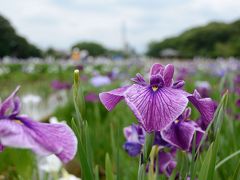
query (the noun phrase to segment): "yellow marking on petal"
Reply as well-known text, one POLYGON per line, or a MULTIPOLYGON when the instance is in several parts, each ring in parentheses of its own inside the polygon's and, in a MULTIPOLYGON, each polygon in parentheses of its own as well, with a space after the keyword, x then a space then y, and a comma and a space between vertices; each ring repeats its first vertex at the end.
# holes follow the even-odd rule
POLYGON ((175 123, 178 123, 179 122, 178 118, 176 121, 175 119, 175 123))
POLYGON ((23 123, 22 122, 18 120, 14 120, 14 122, 16 122, 18 124, 22 125, 23 123))
POLYGON ((158 87, 157 86, 153 86, 152 89, 154 92, 158 90, 158 87))

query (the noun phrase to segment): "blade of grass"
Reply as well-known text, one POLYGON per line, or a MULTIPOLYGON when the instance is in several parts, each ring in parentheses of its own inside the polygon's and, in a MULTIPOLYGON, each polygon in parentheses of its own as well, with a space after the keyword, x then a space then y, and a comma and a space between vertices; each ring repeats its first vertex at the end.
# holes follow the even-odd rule
POLYGON ((209 148, 202 164, 199 175, 199 180, 214 179, 215 168, 216 164, 216 160, 219 144, 219 134, 218 132, 215 142, 212 143, 209 148))
POLYGON ((145 164, 147 162, 152 148, 154 137, 154 133, 147 133, 145 139, 144 149, 143 154, 143 158, 145 164))
POLYGON ((201 180, 207 180, 209 167, 212 155, 212 152, 213 144, 211 144, 204 159, 203 163, 201 167, 198 179, 201 180))
POLYGON ((92 171, 92 167, 89 165, 88 156, 84 147, 85 147, 82 142, 80 138, 80 133, 79 129, 76 124, 76 120, 75 122, 72 118, 72 121, 71 126, 76 135, 76 136, 78 140, 78 147, 77 156, 79 160, 82 172, 83 179, 94 179, 93 173, 92 171))
POLYGON ((190 165, 190 179, 195 179, 196 172, 195 171, 195 156, 196 142, 196 133, 194 133, 193 141, 192 146, 191 162, 190 165))
POLYGON ((215 112, 213 120, 211 121, 208 127, 205 132, 205 133, 200 142, 196 152, 195 155, 196 158, 198 154, 201 147, 203 143, 206 139, 209 132, 213 125, 214 129, 215 138, 217 133, 219 131, 220 131, 222 123, 223 115, 227 104, 228 98, 228 91, 226 91, 221 99, 216 111, 215 112))
POLYGON ((95 180, 99 180, 99 168, 97 164, 95 167, 94 173, 95 175, 95 180))
POLYGON ((105 168, 106 180, 114 180, 114 176, 111 162, 108 152, 105 157, 105 168))
POLYGON ((232 178, 234 180, 238 180, 240 176, 239 174, 240 172, 240 159, 237 166, 237 168, 235 170, 234 174, 232 178))
POLYGON ((222 160, 217 164, 215 169, 217 170, 217 169, 229 160, 236 156, 240 154, 240 150, 237 151, 228 156, 222 160))

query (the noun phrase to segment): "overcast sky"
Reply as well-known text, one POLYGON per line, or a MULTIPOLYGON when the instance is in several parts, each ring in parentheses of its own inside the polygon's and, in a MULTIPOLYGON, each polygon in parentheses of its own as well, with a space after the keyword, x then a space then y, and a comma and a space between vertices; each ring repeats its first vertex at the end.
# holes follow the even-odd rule
POLYGON ((130 45, 134 47, 140 52, 144 51, 148 43, 152 40, 160 40, 173 35, 177 35, 187 29, 197 25, 203 25, 210 21, 221 21, 230 22, 240 17, 240 0, 159 0, 66 0, 0 0, 0 13, 10 20, 13 25, 17 30, 18 33, 24 36, 33 43, 42 48, 53 47, 60 49, 66 50, 77 41, 88 40, 97 41, 110 48, 122 48, 123 44, 122 35, 123 24, 125 24, 126 34, 127 39, 130 45))

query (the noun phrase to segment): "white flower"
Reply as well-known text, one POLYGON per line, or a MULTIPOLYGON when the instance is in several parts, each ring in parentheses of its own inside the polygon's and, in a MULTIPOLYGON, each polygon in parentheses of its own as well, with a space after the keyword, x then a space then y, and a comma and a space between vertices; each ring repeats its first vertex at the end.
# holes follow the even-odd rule
POLYGON ((23 103, 28 104, 28 103, 37 104, 41 102, 42 98, 40 96, 31 94, 29 94, 22 97, 22 99, 23 103))
POLYGON ((82 179, 70 174, 65 170, 63 170, 63 175, 60 179, 59 177, 59 180, 80 180, 82 179))
POLYGON ((62 123, 66 124, 66 121, 64 120, 60 122, 61 121, 58 121, 57 117, 53 116, 54 117, 50 117, 49 121, 51 124, 62 123))
POLYGON ((61 168, 62 164, 58 157, 57 156, 53 154, 54 155, 51 155, 44 157, 41 158, 38 163, 39 169, 45 172, 49 172, 47 173, 54 172, 59 172, 61 168))

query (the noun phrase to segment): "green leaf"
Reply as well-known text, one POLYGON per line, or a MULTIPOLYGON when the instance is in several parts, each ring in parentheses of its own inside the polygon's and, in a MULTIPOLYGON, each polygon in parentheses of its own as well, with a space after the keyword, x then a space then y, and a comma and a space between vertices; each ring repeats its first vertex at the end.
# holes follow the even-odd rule
POLYGON ((212 154, 213 144, 211 144, 204 159, 203 163, 201 167, 198 179, 201 180, 206 180, 209 178, 207 178, 209 174, 209 168, 212 156, 212 154))
POLYGON ((105 157, 105 168, 106 180, 114 180, 114 176, 111 162, 108 152, 105 157))
POLYGON ((213 179, 214 177, 216 163, 216 159, 219 145, 219 134, 218 134, 216 139, 215 142, 212 143, 209 148, 202 164, 199 175, 199 180, 213 179))
POLYGON ((154 145, 151 150, 150 156, 150 160, 148 170, 148 179, 151 180, 155 180, 156 178, 157 172, 155 175, 154 168, 158 169, 158 165, 156 168, 155 165, 155 159, 157 163, 158 161, 159 160, 155 158, 158 156, 158 146, 154 145))
POLYGON ((81 168, 82 172, 82 177, 87 180, 90 179, 94 179, 93 170, 90 164, 89 163, 89 153, 86 152, 85 146, 81 140, 80 135, 82 134, 80 134, 78 126, 76 125, 76 121, 72 120, 71 126, 76 135, 78 142, 78 149, 77 153, 81 168))
POLYGON ((154 133, 147 133, 145 137, 145 141, 143 153, 143 158, 145 164, 147 162, 152 148, 154 137, 154 133))
POLYGON ((85 106, 82 90, 80 86, 79 77, 79 71, 75 69, 74 74, 73 97, 74 105, 77 117, 77 119, 76 120, 72 119, 71 126, 76 135, 78 142, 78 149, 77 153, 79 162, 80 162, 82 174, 83 179, 94 179, 93 164, 92 149, 90 141, 89 131, 87 122, 84 122, 82 116, 83 110, 85 106))
POLYGON ((86 150, 87 154, 87 158, 89 166, 92 167, 93 167, 93 162, 92 164, 93 160, 92 154, 92 148, 90 139, 88 127, 88 123, 86 122, 85 121, 84 127, 85 143, 86 150))
POLYGON ((99 180, 99 168, 97 164, 94 171, 95 179, 95 180, 99 180))
POLYGON ((145 173, 146 169, 144 164, 140 164, 139 166, 138 173, 138 180, 144 180, 145 178, 145 173))
POLYGON ((196 133, 194 133, 194 135, 192 145, 192 152, 191 156, 190 169, 190 179, 195 179, 196 174, 195 167, 195 157, 196 143, 196 133))
POLYGON ((179 174, 179 176, 183 178, 184 180, 186 176, 187 176, 189 167, 188 168, 189 163, 187 155, 187 153, 183 151, 177 151, 177 163, 178 161, 177 167, 179 174))
POLYGON ((206 137, 207 137, 209 133, 210 135, 210 130, 212 127, 213 125, 214 129, 214 136, 216 137, 217 134, 220 130, 222 125, 224 114, 226 107, 228 99, 228 91, 226 91, 221 99, 221 100, 218 106, 216 111, 215 112, 213 119, 206 130, 205 133, 200 142, 197 150, 195 154, 195 158, 197 156, 200 149, 203 143, 206 139, 206 137))
POLYGON ((239 172, 240 174, 240 160, 239 160, 238 164, 235 170, 234 174, 232 178, 234 180, 238 180, 240 176, 239 172))

